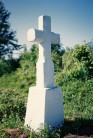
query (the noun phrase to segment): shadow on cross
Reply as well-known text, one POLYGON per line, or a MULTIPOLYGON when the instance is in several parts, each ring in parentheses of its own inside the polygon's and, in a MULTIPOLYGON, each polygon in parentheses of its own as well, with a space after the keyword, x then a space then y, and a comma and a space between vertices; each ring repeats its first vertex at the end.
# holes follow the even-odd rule
POLYGON ((71 135, 67 136, 65 135, 71 134, 77 136, 75 135, 80 136, 91 136, 91 138, 93 137, 93 120, 80 119, 78 118, 73 121, 71 120, 65 120, 64 122, 64 126, 62 127, 61 136, 61 137, 66 136, 66 138, 68 137, 69 138, 73 138, 69 136, 71 135))

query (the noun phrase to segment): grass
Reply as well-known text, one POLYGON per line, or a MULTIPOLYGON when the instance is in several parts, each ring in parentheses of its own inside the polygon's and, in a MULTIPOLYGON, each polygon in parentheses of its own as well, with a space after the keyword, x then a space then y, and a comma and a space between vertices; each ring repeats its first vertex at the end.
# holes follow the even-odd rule
MULTIPOLYGON (((84 81, 75 79, 70 80, 59 78, 63 76, 59 74, 55 74, 57 75, 56 82, 56 84, 62 86, 62 90, 64 102, 64 106, 65 122, 63 128, 62 128, 55 130, 51 129, 51 131, 48 131, 47 128, 41 129, 40 129, 38 134, 34 133, 36 132, 31 132, 27 130, 23 127, 24 125, 24 119, 26 110, 27 94, 28 86, 24 85, 26 80, 23 79, 23 81, 19 78, 13 73, 10 75, 6 75, 0 78, 0 85, 1 83, 0 90, 0 96, 1 94, 0 101, 0 122, 1 120, 0 127, 1 138, 7 138, 7 136, 5 132, 5 128, 17 128, 21 129, 23 133, 25 133, 29 135, 29 137, 32 137, 31 135, 33 135, 33 137, 49 138, 49 137, 58 138, 61 136, 63 137, 64 135, 71 134, 82 134, 84 133, 79 131, 81 130, 82 132, 82 128, 85 127, 92 128, 93 126, 93 79, 87 80, 84 81)), ((87 129, 85 133, 87 135, 93 135, 93 131, 91 132, 92 131, 87 132, 87 129)), ((30 82, 26 82, 27 85, 30 82)))
POLYGON ((89 136, 93 135, 93 84, 93 78, 89 79, 88 80, 86 76, 84 77, 78 77, 76 73, 76 77, 70 77, 71 73, 70 73, 69 69, 65 73, 65 70, 59 72, 55 72, 55 76, 56 84, 57 85, 62 87, 62 90, 64 102, 64 111, 65 119, 64 126, 55 130, 51 127, 49 131, 45 125, 45 128, 40 128, 38 133, 33 132, 35 131, 30 131, 24 127, 24 119, 26 111, 26 107, 28 92, 29 87, 35 85, 35 66, 34 68, 32 63, 30 66, 30 62, 28 58, 28 62, 27 60, 23 60, 22 62, 22 66, 15 71, 10 73, 11 74, 5 74, 1 77, 0 78, 0 138, 8 138, 8 136, 6 133, 5 129, 8 128, 12 128, 16 129, 18 128, 30 138, 59 138, 69 134, 78 135, 85 135, 89 136))

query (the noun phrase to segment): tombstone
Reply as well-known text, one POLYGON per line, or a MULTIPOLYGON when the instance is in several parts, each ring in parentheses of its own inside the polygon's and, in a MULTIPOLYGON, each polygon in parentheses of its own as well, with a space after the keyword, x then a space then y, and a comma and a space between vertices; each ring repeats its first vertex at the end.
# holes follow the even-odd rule
POLYGON ((62 91, 60 87, 55 86, 54 81, 54 65, 52 61, 51 54, 51 44, 59 44, 60 42, 60 35, 55 33, 51 32, 51 18, 48 16, 40 16, 38 22, 38 30, 36 29, 29 29, 28 32, 28 40, 32 42, 33 41, 34 43, 34 41, 39 43, 39 56, 38 61, 36 65, 36 86, 32 87, 29 88, 28 100, 27 105, 25 120, 25 126, 28 126, 34 130, 37 130, 40 126, 41 124, 54 127, 62 126, 63 122, 64 122, 63 103, 62 95, 62 91))

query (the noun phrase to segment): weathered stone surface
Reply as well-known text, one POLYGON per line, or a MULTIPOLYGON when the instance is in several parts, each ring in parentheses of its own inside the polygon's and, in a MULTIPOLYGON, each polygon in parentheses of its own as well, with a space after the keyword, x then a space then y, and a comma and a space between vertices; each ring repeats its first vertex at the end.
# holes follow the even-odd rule
POLYGON ((36 65, 36 86, 29 89, 29 93, 28 98, 26 115, 25 120, 25 125, 27 125, 31 128, 35 130, 40 127, 40 124, 44 124, 50 125, 54 127, 57 127, 58 125, 62 125, 63 121, 64 123, 63 105, 62 92, 60 87, 55 87, 54 80, 54 65, 51 58, 51 44, 59 44, 60 42, 60 35, 55 33, 51 32, 51 18, 48 16, 40 16, 39 19, 38 26, 39 30, 34 29, 30 29, 28 32, 28 40, 31 41, 35 41, 39 43, 39 56, 38 61, 36 65))

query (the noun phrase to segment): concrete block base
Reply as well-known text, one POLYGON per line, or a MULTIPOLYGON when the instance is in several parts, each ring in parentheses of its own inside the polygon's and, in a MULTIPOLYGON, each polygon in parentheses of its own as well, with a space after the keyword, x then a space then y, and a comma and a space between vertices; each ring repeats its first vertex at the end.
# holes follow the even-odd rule
POLYGON ((27 106, 25 121, 25 126, 29 126, 31 128, 35 130, 39 128, 42 123, 44 125, 47 124, 47 126, 58 127, 59 124, 61 127, 64 120, 63 105, 62 91, 60 87, 49 88, 45 88, 31 87, 29 90, 29 92, 27 106))

